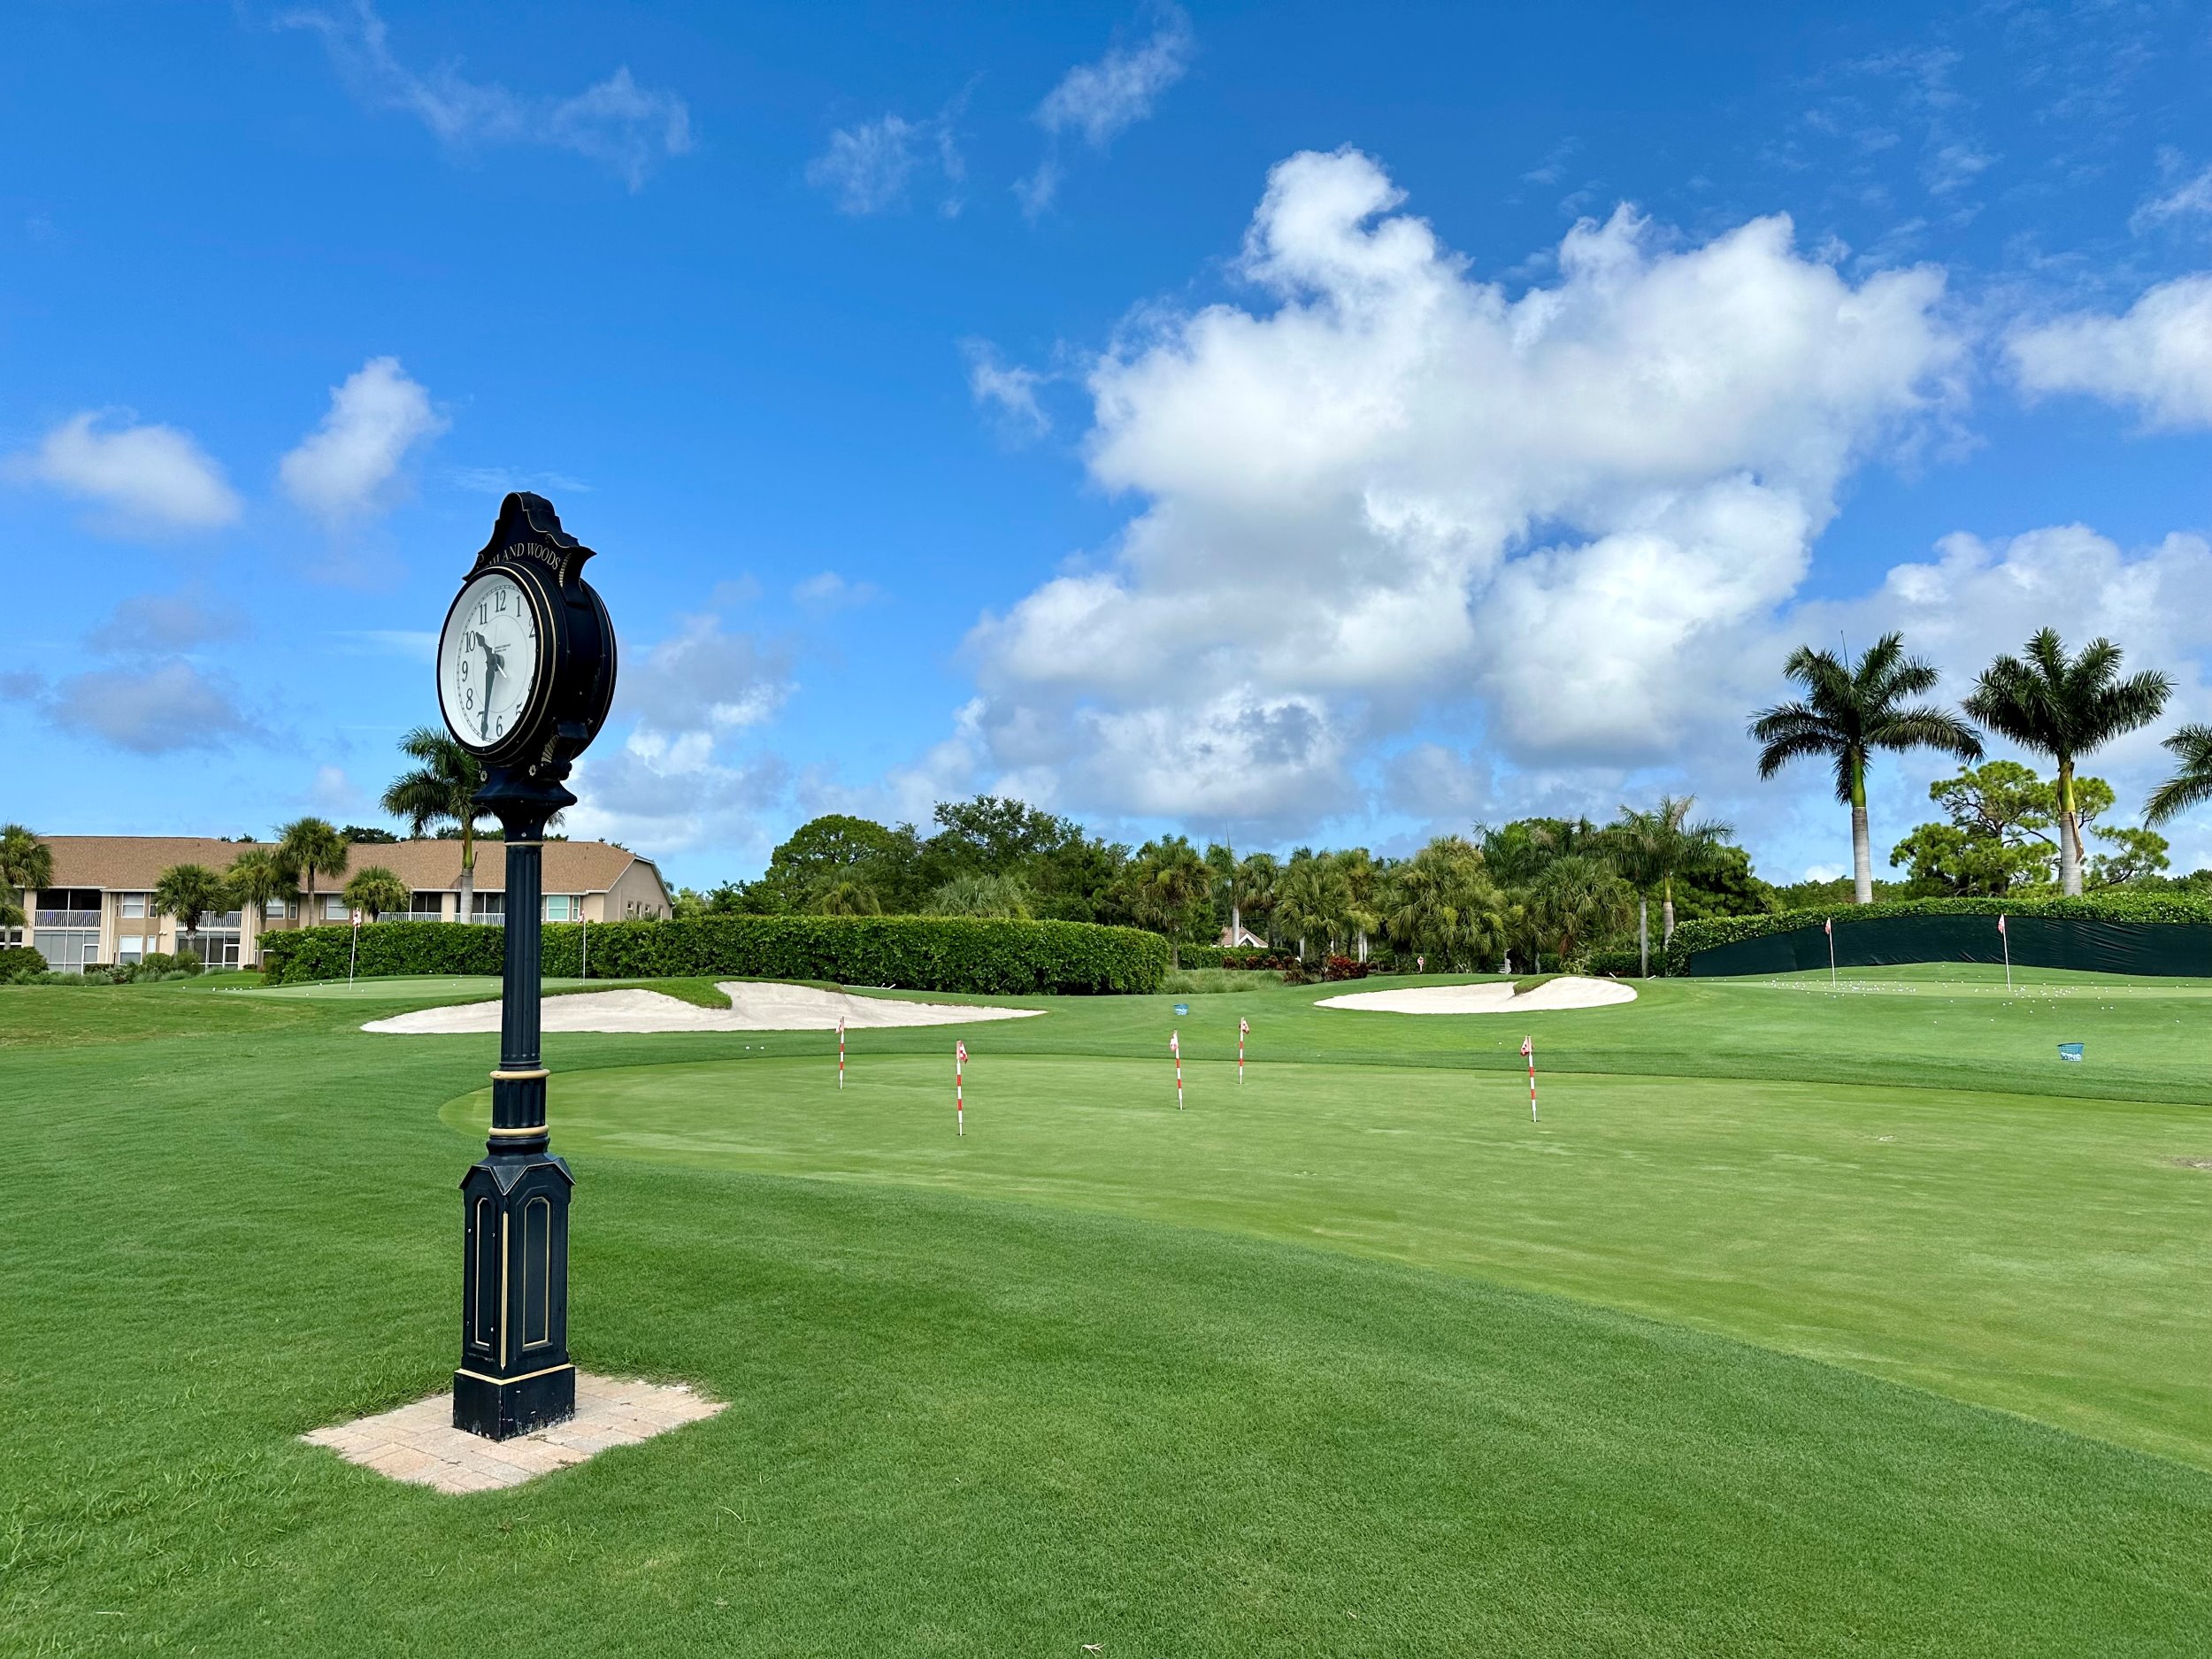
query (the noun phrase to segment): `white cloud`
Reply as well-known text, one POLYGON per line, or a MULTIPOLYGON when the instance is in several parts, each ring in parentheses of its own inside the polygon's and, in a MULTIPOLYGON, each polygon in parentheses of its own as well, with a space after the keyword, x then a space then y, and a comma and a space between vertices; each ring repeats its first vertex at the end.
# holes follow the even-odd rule
POLYGON ((1078 134, 1094 150, 1103 150, 1117 134, 1151 115, 1157 97, 1186 74, 1195 46, 1187 12, 1170 4, 1160 8, 1156 30, 1143 43, 1133 48, 1115 47, 1096 61, 1071 68, 1038 107, 1033 117, 1051 138, 1052 147, 1035 170, 1014 187, 1025 211, 1033 215, 1043 210, 1056 196, 1061 176, 1057 145, 1063 134, 1078 134))
POLYGON ((996 411, 1010 434, 1018 437, 1040 437, 1050 429, 1050 419, 1039 403, 1037 394, 1048 377, 1036 370, 1004 363, 995 347, 985 341, 972 338, 961 342, 960 349, 967 365, 970 392, 978 407, 996 411))
POLYGON ((1240 271, 1274 303, 1150 316, 1089 373, 1096 418, 1086 448, 1094 480, 1142 501, 1110 562, 1050 580, 970 637, 985 704, 974 725, 991 762, 1074 809, 1300 822, 1349 808, 1356 758, 1410 734, 1438 709, 1474 717, 1492 749, 1522 771, 1664 765, 1694 729, 1740 729, 1743 704, 1704 670, 1758 634, 1798 588, 1845 475, 1954 404, 1962 342, 1941 318, 1942 275, 1929 268, 1883 273, 1855 285, 1795 250, 1786 218, 1756 219, 1701 245, 1676 246, 1626 209, 1571 231, 1558 250, 1558 281, 1518 296, 1474 280, 1366 156, 1298 155, 1275 169, 1247 239, 1240 271))
POLYGON ((95 650, 120 655, 191 651, 197 646, 238 636, 243 630, 240 617, 228 607, 211 605, 194 592, 133 595, 118 602, 106 620, 88 635, 88 642, 95 650))
POLYGON ((782 657, 747 634, 725 633, 717 617, 704 615, 687 618, 676 634, 651 647, 635 668, 625 667, 618 694, 622 709, 635 715, 641 726, 677 743, 698 738, 710 741, 717 735, 760 724, 772 715, 792 689, 782 657))
MULTIPOLYGON (((2212 167, 2208 167, 2174 185, 2172 188, 2143 203, 2130 219, 2130 228, 2139 234, 2173 220, 2192 219, 2212 213, 2212 167)), ((2162 159, 2177 163, 2180 157, 2170 155, 2162 159)))
POLYGON ((1039 106, 1034 118, 1049 133, 1078 132, 1093 148, 1102 148, 1121 131, 1151 115, 1157 96, 1186 74, 1194 45, 1187 16, 1179 7, 1164 7, 1157 28, 1148 39, 1134 49, 1114 48, 1097 61, 1071 68, 1039 106))
POLYGON ((2139 410, 2154 428, 2212 426, 2212 273, 2198 273, 2151 288, 2122 316, 2082 311, 2017 329, 2008 340, 2008 350, 2019 384, 2032 396, 2073 392, 2139 410))
POLYGON ((104 414, 86 411, 50 430, 35 450, 12 458, 8 470, 15 477, 43 484, 112 510, 115 529, 209 529, 230 523, 238 518, 242 504, 219 467, 186 433, 167 426, 134 424, 127 411, 120 426, 103 429, 104 414))
POLYGON ((855 127, 833 130, 826 150, 807 165, 807 181, 833 195, 841 211, 858 217, 879 213, 904 204, 910 184, 922 173, 933 173, 942 180, 946 191, 939 211, 949 219, 962 211, 958 189, 966 172, 953 128, 957 104, 927 121, 910 121, 894 112, 855 127))
POLYGON ((849 580, 833 571, 824 571, 795 585, 791 595, 795 603, 810 611, 825 611, 868 604, 881 597, 881 591, 874 583, 849 580))
POLYGON ((395 357, 373 357, 331 393, 331 407, 319 427, 281 459, 279 477, 294 503, 333 526, 369 515, 388 504, 409 449, 444 430, 446 423, 433 409, 426 389, 408 377, 395 357))
POLYGON ((280 16, 278 27, 307 28, 320 35, 334 63, 367 103, 411 114, 449 146, 527 143, 565 150, 609 165, 635 191, 662 159, 687 153, 695 143, 685 100, 672 93, 639 87, 626 65, 579 93, 564 97, 518 96, 495 83, 470 81, 450 64, 420 74, 400 62, 389 46, 387 24, 366 0, 358 0, 348 12, 299 12, 280 16))
POLYGON ((119 666, 65 676, 50 685, 34 676, 19 676, 12 689, 36 703, 47 719, 59 729, 137 754, 149 756, 227 747, 233 740, 255 734, 256 726, 244 715, 227 680, 202 670, 180 657, 172 657, 145 668, 119 666))

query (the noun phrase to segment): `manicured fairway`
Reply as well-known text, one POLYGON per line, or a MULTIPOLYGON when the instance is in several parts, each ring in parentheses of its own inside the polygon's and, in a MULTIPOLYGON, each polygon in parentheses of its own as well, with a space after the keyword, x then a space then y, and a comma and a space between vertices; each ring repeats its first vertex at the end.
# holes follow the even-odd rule
POLYGON ((480 1145, 464 1127, 495 1040, 367 1036, 358 1022, 442 995, 396 983, 381 997, 264 998, 183 987, 0 990, 0 1653, 478 1654, 491 1641, 535 1654, 1113 1654, 2165 1655, 2204 1650, 2212 1630, 2212 1461, 2202 1329, 2212 1202, 2212 1003, 2200 994, 1993 997, 1928 984, 1836 998, 1762 985, 1663 985, 1632 1007, 1484 1022, 1326 1012, 1306 993, 1058 1002, 1046 1018, 970 1030, 972 1134, 951 1139, 948 1032, 871 1032, 840 1102, 821 1035, 568 1036, 553 1041, 555 1141, 577 1168, 575 1347, 594 1369, 686 1379, 733 1402, 716 1420, 511 1492, 449 1500, 353 1469, 293 1437, 441 1387, 453 1362, 460 1173, 480 1145), (1544 1125, 1532 1127, 1515 1076, 1525 1031, 1548 1061, 1544 1125), (1224 1062, 1244 1011, 1261 1064, 1240 1100, 1224 1062), (1177 1117, 1164 1042, 1177 1025, 1191 1055, 1191 1110, 1177 1117), (2055 1041, 2086 1041, 2091 1064, 2060 1067, 2055 1041))

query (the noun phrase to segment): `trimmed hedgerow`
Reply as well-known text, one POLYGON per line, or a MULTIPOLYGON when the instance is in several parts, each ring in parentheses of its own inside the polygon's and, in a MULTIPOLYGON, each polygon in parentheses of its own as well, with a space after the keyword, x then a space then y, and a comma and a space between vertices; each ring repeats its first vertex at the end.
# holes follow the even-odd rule
POLYGON ((1686 974, 1692 955, 1770 934, 1816 927, 1832 918, 1839 924, 1868 922, 1894 918, 1950 915, 2001 915, 2139 924, 2212 924, 2212 902, 2177 894, 2108 892, 2076 897, 1978 896, 1933 898, 1686 920, 1679 925, 1662 952, 1654 950, 1655 967, 1670 975, 1686 974))
MULTIPOLYGON (((958 918, 729 915, 592 926, 588 942, 590 977, 620 979, 706 976, 806 979, 864 986, 988 995, 1146 993, 1156 988, 1170 962, 1165 939, 1139 930, 1079 923, 958 918)), ((355 972, 365 975, 498 973, 503 966, 503 928, 437 922, 388 922, 361 929, 355 972)), ((266 935, 261 943, 265 975, 275 985, 346 977, 350 928, 332 926, 266 935)), ((581 927, 574 923, 544 926, 543 972, 549 977, 576 977, 581 970, 581 927)))

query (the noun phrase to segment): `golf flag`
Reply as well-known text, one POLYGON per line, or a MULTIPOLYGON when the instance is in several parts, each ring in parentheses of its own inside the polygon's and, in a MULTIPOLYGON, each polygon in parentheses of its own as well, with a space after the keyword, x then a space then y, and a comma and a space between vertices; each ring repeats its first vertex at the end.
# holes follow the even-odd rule
POLYGON ((1832 940, 1832 918, 1824 920, 1824 933, 1832 940))
POLYGON ((2009 945, 2006 915, 2000 913, 1997 923, 1997 930, 2001 935, 2008 990, 2012 988, 2012 979, 2009 964, 2009 945))
POLYGON ((1179 1110, 1184 1109, 1183 1079, 1179 1048, 1179 1031, 1171 1033, 1170 1044, 1171 1053, 1173 1057, 1179 1110))
POLYGON ((841 1093, 845 1084, 846 1049, 846 1018, 841 1014, 837 1022, 838 1054, 838 1087, 841 1093))
POLYGON ((2007 934, 2007 918, 2005 915, 2001 913, 1997 924, 1997 928, 2001 934, 2007 934))
POLYGON ((1246 1041, 1249 1029, 1248 1018, 1240 1017, 1239 1024, 1238 1067, 1238 1082, 1240 1087, 1244 1078, 1246 1041))
POLYGON ((1538 1122, 1536 1071, 1534 1064, 1532 1037, 1525 1037, 1520 1052, 1528 1061, 1528 1070, 1532 1118, 1532 1122, 1538 1122))
POLYGON ((1829 954, 1831 958, 1832 992, 1837 982, 1837 972, 1832 917, 1824 920, 1824 932, 1826 936, 1829 954))
POLYGON ((964 1071, 968 1055, 964 1041, 956 1040, 956 1135, 964 1136, 964 1071))

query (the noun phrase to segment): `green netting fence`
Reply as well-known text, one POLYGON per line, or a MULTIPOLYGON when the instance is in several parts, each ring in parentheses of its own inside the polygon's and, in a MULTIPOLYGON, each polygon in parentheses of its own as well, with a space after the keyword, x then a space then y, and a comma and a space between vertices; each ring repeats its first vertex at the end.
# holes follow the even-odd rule
MULTIPOLYGON (((2008 914, 2005 935, 1998 933, 1998 914, 1895 914, 1859 920, 1841 913, 1833 918, 1834 964, 1840 969, 1935 962, 2001 963, 2009 940, 2010 962, 2016 967, 2042 967, 2167 977, 2212 977, 2212 924, 2119 920, 2092 917, 2008 914)), ((1819 922, 1686 950, 1686 972, 1700 977, 1770 974, 1828 968, 1830 942, 1819 922)))

